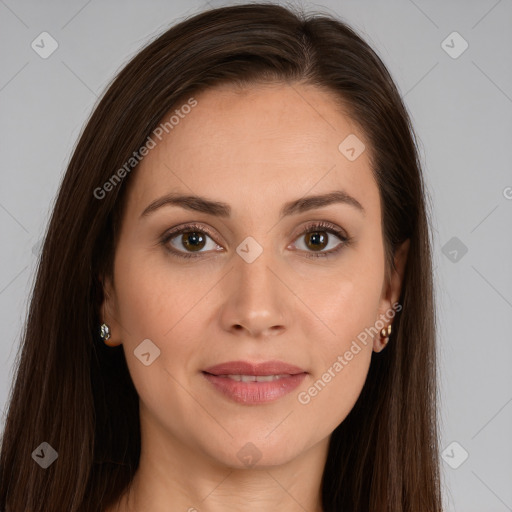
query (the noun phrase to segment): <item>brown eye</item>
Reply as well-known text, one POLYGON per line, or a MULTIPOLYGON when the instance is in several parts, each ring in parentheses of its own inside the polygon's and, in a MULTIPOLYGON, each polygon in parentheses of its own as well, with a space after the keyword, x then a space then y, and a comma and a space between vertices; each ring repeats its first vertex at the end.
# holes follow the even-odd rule
POLYGON ((342 229, 333 224, 322 221, 311 224, 306 227, 305 231, 301 234, 294 244, 298 249, 304 252, 306 257, 310 257, 314 258, 321 257, 329 257, 334 256, 339 253, 342 249, 350 244, 352 240, 342 229))
POLYGON ((206 244, 206 237, 200 232, 192 231, 190 232, 183 232, 181 238, 181 242, 186 249, 192 251, 197 251, 203 249, 206 244))
POLYGON ((316 231, 310 232, 305 234, 305 243, 307 247, 315 251, 324 249, 327 245, 328 241, 328 236, 325 235, 326 231, 316 231))
MULTIPOLYGON (((224 249, 213 240, 214 236, 206 227, 193 224, 176 228, 162 237, 160 243, 173 255, 184 258, 201 257, 202 253, 210 253, 224 249)), ((312 225, 298 237, 298 248, 308 257, 327 257, 334 256, 351 243, 352 239, 342 230, 332 223, 318 222, 312 225)))
POLYGON ((174 255, 185 258, 196 257, 201 257, 202 253, 217 251, 221 248, 213 239, 213 235, 204 227, 191 224, 178 228, 172 230, 163 236, 160 243, 170 252, 174 255))

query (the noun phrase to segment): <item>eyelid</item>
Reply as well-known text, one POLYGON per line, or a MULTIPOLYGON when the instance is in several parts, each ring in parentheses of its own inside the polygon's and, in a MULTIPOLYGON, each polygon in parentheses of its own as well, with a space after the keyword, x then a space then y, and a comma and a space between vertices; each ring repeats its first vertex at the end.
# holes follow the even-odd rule
POLYGON ((348 239, 349 237, 346 231, 342 228, 328 221, 320 220, 312 220, 314 221, 309 221, 302 225, 293 232, 297 234, 292 235, 294 239, 298 236, 312 232, 317 231, 324 230, 333 234, 343 239, 348 239))

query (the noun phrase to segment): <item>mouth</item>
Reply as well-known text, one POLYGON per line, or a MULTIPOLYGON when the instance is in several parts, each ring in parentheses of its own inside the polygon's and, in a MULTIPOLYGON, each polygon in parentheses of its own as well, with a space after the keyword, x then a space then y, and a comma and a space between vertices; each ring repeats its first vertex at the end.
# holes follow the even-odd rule
POLYGON ((214 366, 202 371, 203 375, 216 391, 220 392, 225 397, 240 404, 261 404, 274 401, 288 394, 300 384, 308 374, 303 368, 279 361, 271 361, 260 363, 252 363, 244 361, 232 361, 214 366))

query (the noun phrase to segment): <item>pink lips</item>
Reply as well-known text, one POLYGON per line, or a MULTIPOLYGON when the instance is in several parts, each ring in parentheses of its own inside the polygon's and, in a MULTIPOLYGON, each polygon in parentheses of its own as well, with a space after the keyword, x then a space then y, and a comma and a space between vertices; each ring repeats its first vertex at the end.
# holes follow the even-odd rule
POLYGON ((257 364, 241 361, 233 361, 216 365, 208 368, 202 372, 204 376, 216 389, 229 398, 239 403, 248 404, 258 404, 273 401, 289 393, 301 383, 308 373, 301 368, 279 361, 269 361, 257 364), (247 380, 254 376, 262 376, 265 381, 255 381, 233 380, 241 377, 231 378, 227 376, 246 376, 241 378, 247 380), (279 376, 274 380, 268 380, 268 376, 279 376))

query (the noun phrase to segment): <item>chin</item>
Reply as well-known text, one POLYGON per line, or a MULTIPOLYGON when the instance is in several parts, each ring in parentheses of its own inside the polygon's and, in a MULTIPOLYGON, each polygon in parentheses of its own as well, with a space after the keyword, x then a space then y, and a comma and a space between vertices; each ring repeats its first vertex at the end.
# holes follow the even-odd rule
POLYGON ((224 446, 222 451, 213 453, 209 451, 211 456, 220 463, 231 469, 264 469, 284 465, 300 455, 296 443, 290 442, 289 436, 281 437, 271 440, 272 433, 267 439, 264 433, 260 437, 247 435, 242 438, 233 438, 229 443, 224 446))

